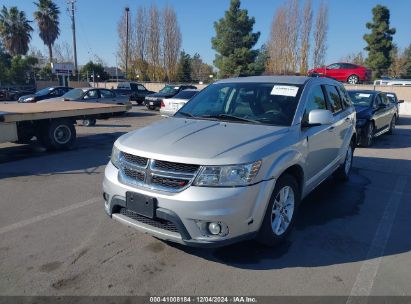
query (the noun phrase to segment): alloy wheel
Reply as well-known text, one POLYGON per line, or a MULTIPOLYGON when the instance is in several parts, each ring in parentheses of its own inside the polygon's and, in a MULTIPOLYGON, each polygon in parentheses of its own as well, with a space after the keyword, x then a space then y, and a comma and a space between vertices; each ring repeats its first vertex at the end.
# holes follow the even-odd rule
POLYGON ((273 204, 271 219, 271 225, 273 233, 278 236, 282 235, 286 231, 290 224, 294 213, 295 203, 295 195, 292 187, 288 186, 283 186, 285 187, 281 188, 276 197, 273 204))

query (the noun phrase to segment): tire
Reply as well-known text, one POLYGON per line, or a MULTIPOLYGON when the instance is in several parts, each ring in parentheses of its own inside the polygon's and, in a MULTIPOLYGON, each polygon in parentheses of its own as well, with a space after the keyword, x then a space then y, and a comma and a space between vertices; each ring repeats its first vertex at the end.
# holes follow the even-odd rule
POLYGON ((373 142, 374 132, 374 126, 373 122, 369 122, 367 126, 366 133, 361 139, 361 146, 364 147, 369 147, 371 146, 373 142))
POLYGON ((38 138, 42 145, 46 147, 49 150, 60 150, 69 149, 73 147, 75 143, 76 137, 76 131, 74 125, 70 120, 63 119, 61 120, 56 120, 52 121, 48 124, 43 125, 40 131, 38 138))
POLYGON ((293 176, 286 174, 279 178, 269 202, 267 208, 263 221, 256 239, 260 243, 270 247, 276 246, 277 245, 287 238, 292 229, 296 216, 296 212, 300 202, 300 192, 298 184, 296 180, 293 176), (282 196, 286 198, 284 203, 282 196), (286 204, 288 201, 288 210, 286 204))
POLYGON ((395 114, 392 118, 390 125, 390 128, 388 132, 386 132, 390 135, 392 135, 394 132, 397 120, 396 116, 395 114))
POLYGON ((95 126, 96 124, 96 119, 90 118, 86 118, 88 119, 84 119, 82 123, 84 125, 82 126, 88 127, 95 126))
POLYGON ((148 106, 146 107, 150 110, 155 110, 155 106, 148 106))
POLYGON ((350 84, 358 84, 359 82, 359 77, 357 75, 353 74, 354 75, 350 75, 347 79, 347 82, 350 84))
POLYGON ((348 181, 349 177, 351 171, 353 158, 354 148, 354 143, 351 141, 348 147, 346 152, 346 156, 343 164, 340 165, 340 166, 335 173, 335 175, 339 180, 344 181, 348 181))
POLYGON ((143 101, 136 101, 136 102, 139 106, 143 104, 143 101))

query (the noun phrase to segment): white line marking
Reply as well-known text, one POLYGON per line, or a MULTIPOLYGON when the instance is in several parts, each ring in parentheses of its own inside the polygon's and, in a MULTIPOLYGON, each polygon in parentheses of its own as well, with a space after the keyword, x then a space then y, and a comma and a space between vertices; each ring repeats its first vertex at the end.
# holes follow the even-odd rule
POLYGON ((372 242, 367 254, 366 259, 363 263, 353 286, 349 297, 346 303, 356 303, 355 296, 369 296, 371 292, 375 278, 382 260, 386 245, 389 238, 398 207, 400 204, 401 198, 407 182, 407 178, 404 176, 400 176, 397 181, 394 189, 384 210, 384 212, 378 226, 372 242))
POLYGON ((0 235, 26 226, 32 224, 36 223, 43 220, 71 211, 76 209, 79 208, 90 205, 97 202, 102 201, 102 198, 98 197, 96 197, 82 202, 76 203, 72 205, 59 209, 52 211, 48 213, 36 216, 32 218, 28 219, 0 228, 0 235))

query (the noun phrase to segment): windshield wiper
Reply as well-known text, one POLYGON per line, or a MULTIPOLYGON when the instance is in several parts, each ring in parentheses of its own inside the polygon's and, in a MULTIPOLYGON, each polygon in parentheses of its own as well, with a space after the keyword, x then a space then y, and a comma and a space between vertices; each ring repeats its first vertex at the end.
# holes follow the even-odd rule
POLYGON ((219 114, 217 115, 204 115, 199 117, 204 118, 214 118, 226 120, 235 121, 239 121, 255 123, 259 124, 262 122, 258 122, 260 121, 245 118, 227 114, 219 114))

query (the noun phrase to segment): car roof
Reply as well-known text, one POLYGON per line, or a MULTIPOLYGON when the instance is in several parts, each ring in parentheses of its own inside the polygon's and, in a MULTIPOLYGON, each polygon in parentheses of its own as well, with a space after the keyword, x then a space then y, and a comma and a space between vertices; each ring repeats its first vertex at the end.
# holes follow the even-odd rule
POLYGON ((286 83, 291 84, 302 85, 304 84, 311 79, 313 79, 313 77, 303 76, 249 76, 247 77, 241 77, 231 78, 220 80, 219 80, 215 83, 259 83, 266 82, 271 83, 269 82, 276 83, 286 83))
POLYGON ((387 93, 385 92, 373 90, 347 90, 348 92, 361 93, 377 94, 380 93, 387 93))
POLYGON ((193 92, 197 92, 201 90, 198 89, 186 89, 182 91, 187 92, 188 90, 188 92, 192 91, 193 92))

